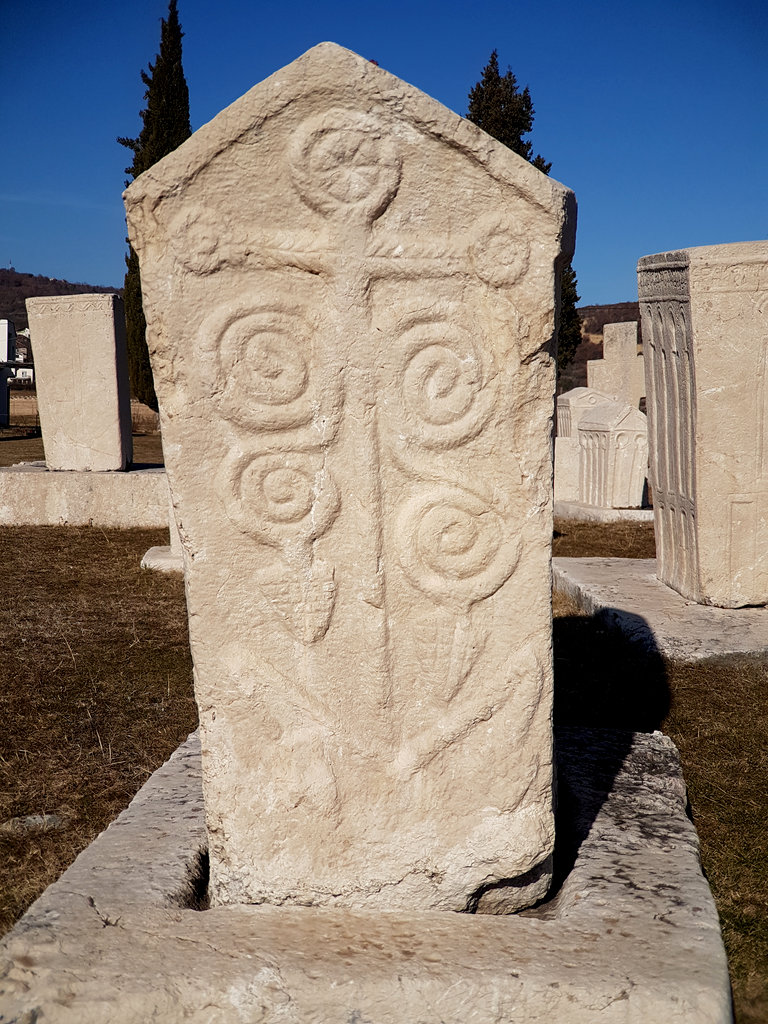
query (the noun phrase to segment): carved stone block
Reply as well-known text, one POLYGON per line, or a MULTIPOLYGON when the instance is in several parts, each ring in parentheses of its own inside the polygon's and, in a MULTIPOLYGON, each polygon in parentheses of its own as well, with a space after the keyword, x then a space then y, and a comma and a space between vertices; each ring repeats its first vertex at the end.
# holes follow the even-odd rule
POLYGON ((47 465, 49 470, 110 471, 126 469, 132 459, 131 419, 123 301, 112 292, 63 296, 29 298, 26 303, 34 352, 38 409, 47 465))
POLYGON ((768 389, 766 379, 768 319, 768 242, 762 241, 695 248, 645 257, 638 262, 638 285, 644 338, 651 465, 659 578, 688 599, 724 607, 768 604, 768 450, 765 427, 768 420, 768 389))
POLYGON ((608 508, 641 508, 648 463, 648 444, 646 416, 624 402, 603 401, 581 417, 578 430, 580 452, 579 469, 579 500, 584 504, 608 508))
POLYGON ((637 322, 606 324, 603 333, 603 358, 599 360, 588 360, 587 365, 587 379, 589 388, 601 391, 616 401, 628 404, 634 409, 638 409, 641 399, 645 397, 645 382, 644 359, 642 353, 638 353, 637 322))
POLYGON ((372 63, 332 44, 322 44, 256 87, 137 180, 125 194, 130 236, 139 258, 168 475, 184 543, 190 631, 201 725, 213 902, 505 910, 535 900, 547 888, 552 840, 550 581, 554 288, 558 262, 572 248, 575 213, 572 194, 472 125, 372 63))

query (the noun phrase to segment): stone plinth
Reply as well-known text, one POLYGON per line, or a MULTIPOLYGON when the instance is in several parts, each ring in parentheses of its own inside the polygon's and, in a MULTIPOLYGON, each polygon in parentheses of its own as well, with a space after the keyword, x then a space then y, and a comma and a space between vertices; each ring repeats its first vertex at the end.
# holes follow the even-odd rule
POLYGON ((30 298, 26 302, 34 351, 38 409, 47 465, 50 470, 117 471, 126 469, 132 459, 131 419, 123 306, 122 299, 113 293, 30 298))
POLYGON ((768 477, 766 336, 768 332, 768 241, 686 249, 645 257, 638 262, 638 286, 644 336, 651 465, 659 578, 690 600, 727 608, 768 603, 768 477))
POLYGON ((627 404, 609 401, 596 406, 580 419, 579 427, 580 463, 580 482, 579 495, 581 503, 610 508, 638 508, 642 505, 648 462, 647 424, 645 415, 627 404))
POLYGON ((0 525, 86 525, 121 528, 160 528, 168 525, 168 487, 163 468, 100 473, 54 472, 47 470, 44 463, 29 463, 0 469, 0 525))
POLYGON ((638 409, 641 401, 646 396, 645 383, 644 358, 642 353, 638 353, 637 322, 606 324, 603 331, 603 358, 599 360, 591 360, 587 362, 587 379, 589 388, 601 391, 616 401, 630 405, 634 409, 638 409))
POLYGON ((295 1024, 338 1022, 460 1024, 731 1024, 730 987, 716 909, 699 865, 697 836, 686 811, 686 793, 675 748, 666 736, 582 730, 560 732, 556 742, 559 789, 558 861, 571 866, 557 895, 533 911, 507 916, 407 911, 385 913, 309 907, 234 906, 200 910, 206 880, 201 868, 205 845, 198 744, 191 738, 147 784, 129 807, 44 895, 0 945, 0 1020, 60 1024, 242 1024, 243 1020, 295 1024))
POLYGON ((257 86, 132 184, 125 196, 131 241, 139 256, 168 477, 184 531, 186 585, 201 728, 213 899, 216 904, 265 902, 396 909, 520 906, 546 890, 553 839, 551 752, 550 556, 554 298, 559 262, 572 249, 575 209, 571 193, 475 127, 379 67, 333 44, 322 44, 257 86))

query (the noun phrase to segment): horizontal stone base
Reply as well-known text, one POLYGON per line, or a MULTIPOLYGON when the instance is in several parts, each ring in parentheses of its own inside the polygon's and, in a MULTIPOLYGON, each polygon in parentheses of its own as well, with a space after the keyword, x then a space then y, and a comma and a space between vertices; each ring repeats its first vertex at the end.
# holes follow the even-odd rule
POLYGON ((562 501, 554 501, 554 517, 559 518, 607 523, 624 522, 653 522, 654 516, 653 509, 618 509, 587 505, 578 502, 562 501))
POLYGON ((555 895, 535 909, 509 916, 432 912, 402 913, 292 907, 234 906, 205 910, 205 838, 197 738, 191 737, 141 790, 130 806, 37 902, 0 945, 0 1020, 63 1024, 143 1024, 150 1020, 196 1024, 233 1024, 248 1021, 276 1024, 512 1024, 676 1024, 724 1024, 732 1020, 727 969, 714 903, 699 866, 697 834, 685 812, 686 796, 675 746, 663 735, 579 731, 558 734, 559 816, 555 871, 562 881, 555 895))
POLYGON ((660 582, 656 576, 656 560, 611 558, 553 558, 554 586, 589 614, 599 614, 609 627, 618 629, 631 641, 650 651, 683 661, 693 661, 734 654, 765 653, 768 649, 768 607, 725 609, 696 604, 660 582))
POLYGON ((147 550, 140 563, 142 568, 158 571, 172 573, 183 573, 183 558, 180 554, 175 554, 170 546, 154 546, 147 550))
POLYGON ((95 472, 49 471, 43 463, 24 463, 10 467, 0 468, 0 525, 86 525, 121 528, 160 528, 169 526, 168 484, 164 468, 133 469, 125 472, 95 472))

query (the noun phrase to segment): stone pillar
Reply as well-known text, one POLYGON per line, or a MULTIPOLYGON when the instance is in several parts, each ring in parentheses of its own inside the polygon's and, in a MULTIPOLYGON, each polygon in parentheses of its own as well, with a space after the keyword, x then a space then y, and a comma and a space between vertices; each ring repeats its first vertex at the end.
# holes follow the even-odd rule
POLYGON ((603 358, 599 360, 591 360, 587 362, 588 388, 599 390, 617 402, 629 404, 633 409, 638 409, 641 399, 645 397, 645 376, 643 355, 637 351, 637 321, 620 323, 606 324, 603 333, 603 358))
POLYGON ((377 66, 333 44, 321 44, 249 92, 130 186, 125 195, 131 241, 139 256, 168 476, 185 535, 186 582, 202 746, 213 902, 318 904, 391 909, 511 908, 532 902, 547 889, 554 836, 552 808, 550 576, 554 294, 559 262, 572 249, 575 210, 571 193, 475 127, 377 66))
POLYGON ((768 603, 768 449, 766 442, 768 387, 766 381, 768 318, 768 241, 694 248, 644 257, 638 264, 638 285, 644 337, 651 464, 659 577, 664 583, 696 602, 728 608, 768 603))
POLYGON ((47 466, 51 470, 105 471, 126 469, 132 458, 131 420, 123 300, 113 293, 29 298, 26 303, 34 349, 38 408, 47 466))

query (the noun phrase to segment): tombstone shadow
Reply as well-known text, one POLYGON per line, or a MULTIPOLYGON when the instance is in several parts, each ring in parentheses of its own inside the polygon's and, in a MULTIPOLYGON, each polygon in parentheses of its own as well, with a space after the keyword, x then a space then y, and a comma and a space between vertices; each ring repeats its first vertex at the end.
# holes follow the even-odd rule
MULTIPOLYGON (((588 835, 632 745, 633 733, 659 730, 672 704, 666 664, 656 645, 633 642, 623 632, 609 624, 614 608, 592 616, 563 616, 553 620, 555 757, 557 769, 556 839, 552 888, 547 899, 552 900, 574 865, 581 844, 588 835)), ((653 636, 643 617, 622 611, 621 617, 631 635, 653 636)))

